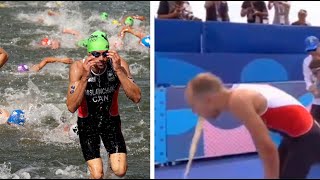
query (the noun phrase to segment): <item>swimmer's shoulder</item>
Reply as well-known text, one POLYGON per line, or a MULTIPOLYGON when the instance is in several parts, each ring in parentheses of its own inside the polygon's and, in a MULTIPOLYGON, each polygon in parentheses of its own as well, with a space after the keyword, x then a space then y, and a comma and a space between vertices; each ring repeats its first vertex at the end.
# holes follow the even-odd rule
POLYGON ((82 70, 83 59, 78 59, 80 60, 74 60, 70 67, 70 69, 77 69, 82 70))
POLYGON ((251 89, 236 89, 238 90, 234 90, 232 95, 228 103, 229 105, 229 111, 233 114, 239 119, 243 121, 247 121, 247 120, 260 114, 265 110, 267 105, 267 101, 263 95, 256 91, 251 89))
POLYGON ((259 93, 249 89, 244 89, 238 88, 240 89, 235 89, 233 90, 228 103, 231 111, 237 111, 240 109, 245 109, 249 108, 249 109, 253 107, 255 110, 254 106, 255 98, 257 98, 259 94, 259 93))

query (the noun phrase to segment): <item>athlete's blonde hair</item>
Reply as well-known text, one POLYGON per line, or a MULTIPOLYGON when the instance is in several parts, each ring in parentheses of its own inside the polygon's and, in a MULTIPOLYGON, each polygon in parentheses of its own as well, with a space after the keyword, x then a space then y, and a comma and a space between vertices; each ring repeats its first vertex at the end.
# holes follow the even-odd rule
POLYGON ((193 96, 201 95, 207 93, 217 92, 221 90, 223 87, 223 83, 220 78, 215 75, 211 73, 200 73, 188 83, 188 89, 189 87, 191 91, 193 96))

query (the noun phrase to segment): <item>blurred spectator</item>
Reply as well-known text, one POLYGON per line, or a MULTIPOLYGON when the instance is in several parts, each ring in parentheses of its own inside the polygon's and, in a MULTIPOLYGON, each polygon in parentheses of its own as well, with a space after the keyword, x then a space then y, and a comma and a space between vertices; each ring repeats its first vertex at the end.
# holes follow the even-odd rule
POLYGON ((303 9, 301 9, 298 13, 298 19, 297 21, 292 23, 292 25, 298 25, 311 26, 311 25, 310 23, 306 21, 307 13, 307 11, 303 9))
POLYGON ((241 16, 242 17, 247 16, 247 22, 250 23, 259 23, 268 24, 268 13, 266 5, 264 1, 245 1, 242 3, 241 16))
POLYGON ((159 7, 158 10, 158 18, 163 19, 175 19, 194 20, 200 21, 202 20, 194 16, 190 5, 188 1, 160 1, 159 7))
POLYGON ((290 3, 289 1, 269 1, 268 4, 268 9, 271 10, 274 6, 274 11, 275 9, 273 24, 290 25, 289 19, 290 3))
POLYGON ((316 79, 313 74, 309 67, 312 60, 320 59, 320 46, 319 39, 314 36, 310 36, 305 39, 305 50, 309 55, 304 59, 303 64, 303 73, 304 79, 306 86, 306 90, 312 93, 315 97, 312 103, 311 110, 310 109, 311 114, 316 121, 320 123, 320 99, 319 88, 317 88, 316 79))
POLYGON ((206 15, 206 21, 230 21, 228 11, 228 6, 227 1, 205 1, 206 15))

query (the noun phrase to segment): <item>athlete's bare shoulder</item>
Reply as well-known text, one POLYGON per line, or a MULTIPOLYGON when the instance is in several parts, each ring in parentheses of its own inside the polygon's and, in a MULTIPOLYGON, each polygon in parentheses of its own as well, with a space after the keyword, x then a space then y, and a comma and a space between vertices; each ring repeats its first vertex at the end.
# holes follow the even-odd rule
POLYGON ((71 64, 69 72, 70 74, 69 73, 70 78, 75 76, 79 78, 80 78, 82 73, 83 67, 83 60, 81 59, 82 60, 77 60, 75 61, 71 64))
POLYGON ((230 111, 235 111, 237 112, 242 109, 245 113, 246 109, 251 109, 258 114, 259 114, 260 111, 263 111, 266 105, 266 101, 264 97, 258 92, 254 90, 250 89, 238 88, 240 89, 236 89, 232 90, 232 93, 229 101, 229 105, 230 111))

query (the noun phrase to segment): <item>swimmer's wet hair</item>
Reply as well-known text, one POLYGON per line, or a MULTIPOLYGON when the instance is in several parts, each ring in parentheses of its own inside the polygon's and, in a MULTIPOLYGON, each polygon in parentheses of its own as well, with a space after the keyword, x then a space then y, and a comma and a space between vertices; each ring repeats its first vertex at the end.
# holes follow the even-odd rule
POLYGON ((188 83, 188 87, 190 87, 192 91, 192 94, 195 95, 211 92, 215 92, 220 91, 223 87, 223 83, 221 79, 217 76, 211 73, 200 73, 188 83))

